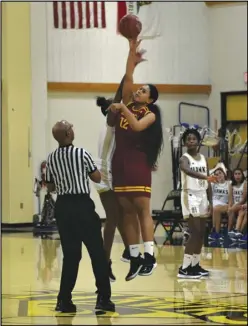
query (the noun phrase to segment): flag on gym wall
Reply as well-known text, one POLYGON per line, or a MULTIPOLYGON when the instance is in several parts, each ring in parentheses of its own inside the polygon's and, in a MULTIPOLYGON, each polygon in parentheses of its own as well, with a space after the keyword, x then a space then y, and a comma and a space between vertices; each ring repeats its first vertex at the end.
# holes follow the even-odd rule
POLYGON ((118 1, 117 6, 117 31, 121 18, 127 14, 133 14, 138 16, 142 24, 142 31, 139 38, 146 39, 152 39, 157 37, 161 35, 161 25, 160 12, 159 3, 154 1, 138 1, 136 2, 118 1))
POLYGON ((105 2, 93 1, 59 1, 61 2, 53 1, 53 11, 54 27, 60 29, 80 29, 101 28, 106 28, 105 6, 105 2))

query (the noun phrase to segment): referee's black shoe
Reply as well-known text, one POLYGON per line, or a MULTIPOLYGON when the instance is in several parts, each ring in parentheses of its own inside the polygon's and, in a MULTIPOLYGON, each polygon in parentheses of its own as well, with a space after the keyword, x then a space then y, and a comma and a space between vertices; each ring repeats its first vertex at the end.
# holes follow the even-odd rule
POLYGON ((77 311, 76 306, 72 301, 67 301, 59 300, 58 299, 57 304, 55 308, 55 311, 66 313, 73 313, 77 311))
POLYGON ((103 295, 98 294, 96 305, 95 309, 97 310, 108 311, 115 312, 115 305, 110 299, 110 298, 102 296, 103 295))

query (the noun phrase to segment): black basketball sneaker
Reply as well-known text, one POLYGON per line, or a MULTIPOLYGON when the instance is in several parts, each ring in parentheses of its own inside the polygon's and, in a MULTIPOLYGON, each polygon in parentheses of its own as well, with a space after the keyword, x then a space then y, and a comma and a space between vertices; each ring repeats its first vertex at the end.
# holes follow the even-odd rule
POLYGON ((202 275, 195 269, 190 265, 190 266, 186 267, 188 268, 183 269, 182 267, 182 265, 179 269, 177 277, 179 278, 192 279, 197 279, 202 277, 202 275))
POLYGON ((210 274, 210 272, 209 271, 202 268, 199 264, 199 263, 191 268, 197 273, 201 274, 203 276, 209 276, 210 274))
POLYGON ((143 265, 139 273, 139 276, 148 276, 152 274, 154 269, 157 265, 156 260, 154 256, 155 255, 151 255, 148 253, 144 253, 144 258, 143 265))
POLYGON ((141 256, 141 254, 140 253, 138 257, 130 257, 130 269, 125 279, 127 281, 129 281, 135 278, 139 273, 142 268, 143 264, 144 264, 144 260, 141 256))
POLYGON ((129 248, 125 248, 125 250, 123 252, 121 259, 121 261, 126 262, 128 262, 126 263, 130 262, 130 253, 129 248))

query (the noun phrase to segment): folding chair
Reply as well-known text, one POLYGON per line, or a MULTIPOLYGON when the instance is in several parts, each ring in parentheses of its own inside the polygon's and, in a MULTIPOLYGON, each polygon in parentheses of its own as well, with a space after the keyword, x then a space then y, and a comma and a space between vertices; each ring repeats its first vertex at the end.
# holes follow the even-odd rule
POLYGON ((162 243, 165 244, 168 238, 171 242, 174 231, 178 227, 180 232, 181 231, 183 230, 183 218, 181 210, 180 200, 181 192, 180 190, 172 190, 167 196, 164 202, 161 210, 153 210, 152 213, 153 220, 157 222, 156 223, 154 229, 154 243, 157 244, 155 237, 155 233, 159 225, 162 225, 166 235, 166 240, 162 243), (174 202, 174 209, 172 210, 164 210, 164 208, 167 202, 173 200, 174 202), (168 229, 168 224, 170 224, 170 229, 168 229))

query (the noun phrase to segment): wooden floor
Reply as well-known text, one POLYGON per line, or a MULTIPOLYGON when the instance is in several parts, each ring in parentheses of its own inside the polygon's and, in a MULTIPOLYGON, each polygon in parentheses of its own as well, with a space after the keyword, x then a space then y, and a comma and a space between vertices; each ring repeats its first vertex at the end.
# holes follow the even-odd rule
POLYGON ((124 281, 129 265, 119 260, 123 250, 123 244, 117 239, 113 248, 113 270, 117 278, 116 282, 112 283, 113 299, 116 305, 116 313, 109 313, 96 315, 94 309, 96 298, 94 280, 88 254, 84 248, 78 279, 73 297, 74 301, 79 309, 76 315, 68 315, 54 312, 54 307, 59 286, 62 257, 60 241, 55 239, 42 239, 38 237, 34 237, 32 233, 18 233, 14 234, 4 234, 2 240, 2 325, 142 325, 179 325, 183 324, 194 325, 247 325, 247 249, 204 248, 202 255, 202 265, 211 271, 211 277, 195 281, 178 281, 176 275, 182 259, 183 247, 170 245, 155 248, 158 265, 153 275, 146 277, 139 277, 129 282, 124 281))

